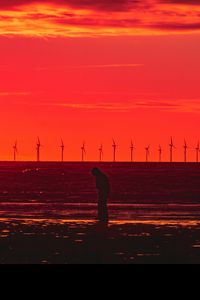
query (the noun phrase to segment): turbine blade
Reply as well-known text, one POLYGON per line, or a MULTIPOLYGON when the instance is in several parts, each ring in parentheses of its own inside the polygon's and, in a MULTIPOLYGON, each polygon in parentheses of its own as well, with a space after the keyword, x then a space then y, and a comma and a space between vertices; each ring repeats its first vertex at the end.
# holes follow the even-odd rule
POLYGON ((184 147, 187 148, 187 143, 185 139, 184 140, 184 147))

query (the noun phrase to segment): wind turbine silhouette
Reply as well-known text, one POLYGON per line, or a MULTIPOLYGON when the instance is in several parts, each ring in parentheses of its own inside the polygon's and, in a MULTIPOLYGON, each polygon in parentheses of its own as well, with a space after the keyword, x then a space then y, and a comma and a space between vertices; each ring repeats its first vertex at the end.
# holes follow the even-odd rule
POLYGON ((184 161, 186 164, 187 160, 187 154, 188 146, 186 140, 184 140, 184 147, 183 145, 184 151, 184 161))
POLYGON ((173 160, 173 149, 177 148, 174 146, 174 145, 172 137, 171 138, 171 143, 169 144, 170 150, 170 161, 172 164, 173 160))
POLYGON ((39 137, 38 138, 36 145, 37 160, 37 162, 40 162, 40 149, 42 145, 41 144, 39 137))
POLYGON ((135 149, 132 139, 131 141, 130 149, 131 151, 131 162, 133 162, 133 150, 135 149))
POLYGON ((103 146, 101 143, 99 150, 99 161, 101 162, 102 161, 103 151, 103 146))
POLYGON ((112 144, 113 150, 113 162, 116 162, 116 150, 117 146, 113 138, 113 146, 112 144))
POLYGON ((159 154, 159 162, 162 162, 162 148, 160 144, 159 146, 159 150, 158 148, 159 154))
POLYGON ((150 150, 150 145, 147 145, 149 146, 145 148, 146 154, 146 162, 150 161, 149 160, 150 150))
POLYGON ((200 148, 200 144, 198 140, 198 143, 195 149, 196 151, 196 161, 198 164, 199 160, 199 156, 200 148))
POLYGON ((60 145, 61 149, 61 162, 65 161, 64 160, 64 154, 65 146, 63 141, 61 138, 61 147, 60 145))
POLYGON ((18 154, 18 150, 17 141, 16 141, 13 147, 14 161, 16 161, 17 155, 18 154))
POLYGON ((84 162, 84 155, 86 154, 85 143, 84 141, 81 148, 82 158, 82 162, 84 162))

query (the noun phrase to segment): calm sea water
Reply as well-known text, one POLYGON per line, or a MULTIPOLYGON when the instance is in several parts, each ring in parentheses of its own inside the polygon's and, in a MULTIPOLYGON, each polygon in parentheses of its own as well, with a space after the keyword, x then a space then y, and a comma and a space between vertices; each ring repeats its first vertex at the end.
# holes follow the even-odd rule
POLYGON ((112 190, 109 202, 109 210, 110 218, 114 220, 146 220, 151 219, 192 220, 196 220, 200 219, 200 165, 192 163, 176 163, 172 164, 164 163, 72 163, 28 163, 24 162, 14 163, 2 162, 0 165, 0 218, 33 218, 92 219, 96 218, 97 200, 97 196, 94 179, 90 172, 93 167, 98 167, 109 176, 112 190))

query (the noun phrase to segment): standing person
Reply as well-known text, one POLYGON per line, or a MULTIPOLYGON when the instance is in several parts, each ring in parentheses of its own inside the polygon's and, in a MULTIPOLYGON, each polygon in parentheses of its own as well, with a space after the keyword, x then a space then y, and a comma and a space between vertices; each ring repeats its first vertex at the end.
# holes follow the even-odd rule
POLYGON ((108 177, 97 168, 93 168, 92 171, 93 176, 95 176, 96 180, 96 187, 98 191, 98 219, 100 222, 107 223, 108 221, 108 217, 107 200, 109 196, 110 190, 110 186, 108 177))

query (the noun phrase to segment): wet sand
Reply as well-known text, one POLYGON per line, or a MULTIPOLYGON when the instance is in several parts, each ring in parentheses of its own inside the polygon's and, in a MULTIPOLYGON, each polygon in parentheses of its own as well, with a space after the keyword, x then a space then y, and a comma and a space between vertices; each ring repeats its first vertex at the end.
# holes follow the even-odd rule
POLYGON ((191 264, 200 263, 200 221, 190 220, 181 221, 169 220, 135 220, 111 221, 106 227, 92 220, 74 220, 52 219, 2 219, 0 221, 0 263, 3 264, 163 264, 191 264))

